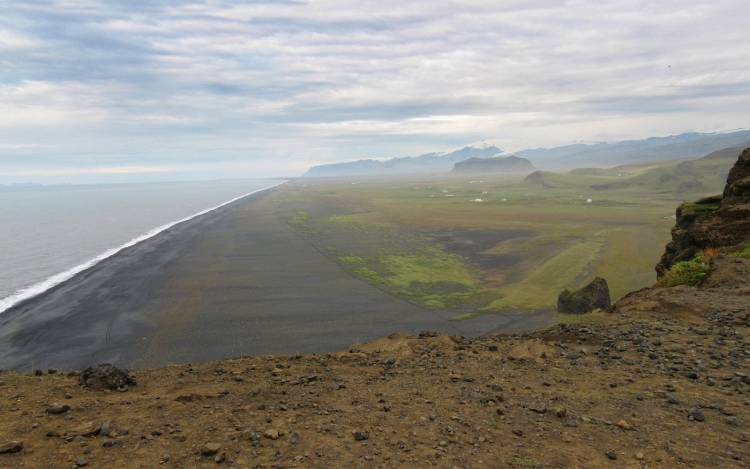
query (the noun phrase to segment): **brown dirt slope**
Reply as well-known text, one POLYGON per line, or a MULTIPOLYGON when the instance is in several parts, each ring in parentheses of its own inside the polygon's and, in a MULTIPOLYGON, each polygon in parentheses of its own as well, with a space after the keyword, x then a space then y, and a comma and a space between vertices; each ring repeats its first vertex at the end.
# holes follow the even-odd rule
POLYGON ((535 334, 467 339, 429 334, 415 336, 395 335, 336 354, 280 357, 260 356, 134 372, 138 385, 125 392, 83 389, 74 375, 0 373, 0 445, 14 441, 24 445, 20 452, 0 454, 0 467, 42 468, 83 466, 116 468, 195 467, 271 468, 394 467, 486 468, 507 467, 705 467, 742 468, 750 466, 750 292, 747 282, 750 260, 718 256, 711 278, 723 279, 718 286, 709 281, 701 288, 646 289, 623 298, 609 313, 598 313, 577 324, 563 325, 535 334), (71 409, 60 414, 48 413, 66 405, 71 409))

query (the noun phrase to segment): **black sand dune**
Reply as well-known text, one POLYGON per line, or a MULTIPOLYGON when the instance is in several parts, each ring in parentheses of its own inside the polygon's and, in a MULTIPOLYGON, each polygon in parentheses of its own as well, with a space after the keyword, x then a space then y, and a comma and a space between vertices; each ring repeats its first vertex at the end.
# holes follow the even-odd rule
POLYGON ((208 360, 244 354, 283 354, 337 351, 349 345, 399 331, 437 330, 449 333, 478 334, 493 331, 517 332, 542 327, 550 322, 547 314, 488 315, 464 322, 448 322, 448 314, 423 309, 393 297, 347 274, 291 229, 275 212, 271 190, 256 194, 179 225, 123 251, 53 289, 0 314, 0 368, 10 369, 48 368, 77 369, 103 361, 136 368, 208 360))

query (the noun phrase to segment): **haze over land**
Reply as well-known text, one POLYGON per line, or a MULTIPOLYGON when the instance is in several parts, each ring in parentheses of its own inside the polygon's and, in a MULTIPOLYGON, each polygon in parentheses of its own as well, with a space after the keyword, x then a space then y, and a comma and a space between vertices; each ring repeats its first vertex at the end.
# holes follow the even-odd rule
POLYGON ((684 2, 461 2, 434 1, 322 2, 157 2, 45 0, 4 2, 0 26, 0 182, 99 182, 255 176, 299 175, 314 164, 441 152, 486 139, 509 153, 528 148, 673 135, 691 131, 724 131, 748 127, 750 46, 746 36, 746 2, 739 0, 684 2))

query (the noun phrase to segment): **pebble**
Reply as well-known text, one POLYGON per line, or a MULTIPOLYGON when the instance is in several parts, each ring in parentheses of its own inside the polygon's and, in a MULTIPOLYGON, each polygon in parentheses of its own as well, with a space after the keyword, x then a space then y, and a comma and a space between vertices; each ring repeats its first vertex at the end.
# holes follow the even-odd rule
POLYGON ((92 436, 98 433, 101 429, 101 425, 94 422, 87 422, 82 424, 75 428, 70 432, 71 435, 84 436, 92 436))
POLYGON ((611 460, 616 460, 617 458, 617 454, 613 451, 607 451, 606 454, 607 458, 611 460))
POLYGON ((698 408, 694 408, 689 411, 688 416, 688 420, 692 421, 703 422, 705 421, 705 417, 703 413, 698 408))
POLYGON ((124 442, 121 440, 116 439, 114 440, 107 440, 102 443, 102 447, 105 448, 120 447, 124 446, 124 442))
POLYGON ((200 451, 202 456, 212 456, 218 453, 222 446, 218 443, 208 442, 210 443, 206 443, 202 446, 200 451))
POLYGON ((353 436, 356 441, 364 441, 369 439, 369 435, 365 432, 363 431, 353 431, 353 436))
POLYGON ((58 414, 63 414, 67 412, 71 409, 69 405, 65 404, 58 404, 56 403, 49 406, 46 411, 49 414, 57 415, 58 414))
POLYGON ((278 440, 282 434, 280 431, 273 429, 268 429, 264 432, 263 436, 266 438, 273 440, 278 440))
POLYGON ((630 430, 633 428, 631 424, 624 420, 619 420, 616 424, 616 426, 624 430, 630 430))
POLYGON ((23 443, 18 441, 9 441, 5 442, 0 442, 0 454, 13 453, 20 452, 23 448, 23 443))

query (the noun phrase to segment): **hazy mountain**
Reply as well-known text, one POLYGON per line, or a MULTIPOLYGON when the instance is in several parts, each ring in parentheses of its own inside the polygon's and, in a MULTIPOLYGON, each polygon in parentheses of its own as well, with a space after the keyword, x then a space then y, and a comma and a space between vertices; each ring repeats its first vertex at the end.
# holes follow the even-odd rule
POLYGON ((639 140, 631 140, 612 143, 578 144, 549 148, 530 149, 517 152, 517 155, 533 160, 538 166, 549 169, 556 169, 587 166, 592 167, 606 167, 634 163, 643 163, 653 161, 695 158, 717 150, 750 145, 750 129, 726 133, 688 133, 664 137, 656 137, 639 140))
POLYGON ((628 188, 643 188, 656 193, 687 193, 696 195, 709 192, 719 192, 724 185, 730 169, 736 161, 743 149, 732 147, 713 152, 699 159, 681 162, 666 166, 655 167, 640 174, 617 181, 594 184, 590 187, 595 190, 623 189, 628 188))
POLYGON ((511 155, 506 157, 476 158, 472 158, 456 163, 451 173, 454 174, 480 174, 503 173, 530 173, 536 169, 531 162, 527 159, 511 155))
POLYGON ((447 153, 430 153, 413 157, 403 157, 386 160, 378 160, 370 159, 341 163, 328 164, 312 167, 305 173, 304 177, 370 176, 377 175, 418 174, 442 174, 450 172, 456 163, 472 158, 488 158, 501 154, 502 150, 492 145, 469 146, 447 153))
POLYGON ((566 173, 547 171, 536 171, 526 177, 524 182, 546 188, 578 188, 587 186, 594 191, 635 191, 656 194, 673 194, 688 199, 719 192, 723 187, 730 169, 736 162, 742 148, 732 147, 713 152, 701 158, 683 161, 623 165, 605 169, 599 168, 579 168, 566 173))

